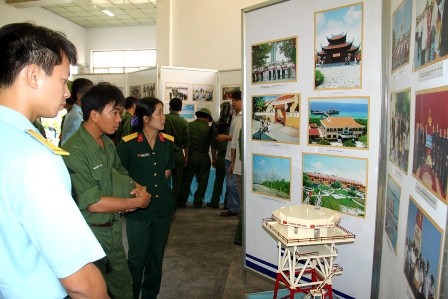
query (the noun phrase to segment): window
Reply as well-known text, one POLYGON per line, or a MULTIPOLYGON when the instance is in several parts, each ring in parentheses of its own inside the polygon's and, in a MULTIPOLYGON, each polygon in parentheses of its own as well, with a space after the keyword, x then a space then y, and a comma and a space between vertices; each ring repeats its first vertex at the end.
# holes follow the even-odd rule
POLYGON ((156 49, 147 49, 145 50, 125 50, 103 51, 93 51, 92 61, 93 69, 93 73, 125 73, 132 72, 156 66, 156 49))

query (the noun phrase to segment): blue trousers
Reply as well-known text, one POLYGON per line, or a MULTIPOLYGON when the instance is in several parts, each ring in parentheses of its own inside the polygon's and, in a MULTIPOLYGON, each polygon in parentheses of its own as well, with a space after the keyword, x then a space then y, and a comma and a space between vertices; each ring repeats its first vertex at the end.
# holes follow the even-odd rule
POLYGON ((225 160, 226 183, 227 193, 227 206, 231 212, 238 213, 240 212, 240 200, 237 185, 236 177, 235 175, 230 173, 229 170, 231 164, 231 160, 225 160))

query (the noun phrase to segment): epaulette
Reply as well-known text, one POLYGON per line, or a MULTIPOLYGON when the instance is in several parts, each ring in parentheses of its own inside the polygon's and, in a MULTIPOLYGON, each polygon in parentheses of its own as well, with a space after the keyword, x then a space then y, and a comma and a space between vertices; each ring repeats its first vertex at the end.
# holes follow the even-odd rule
POLYGON ((34 139, 38 141, 55 154, 58 155, 69 155, 69 152, 66 151, 56 146, 43 137, 42 135, 31 129, 27 129, 29 130, 26 130, 26 133, 33 137, 34 139))
POLYGON ((136 132, 131 134, 121 137, 123 138, 121 139, 125 142, 127 142, 134 139, 138 136, 138 133, 136 132))
POLYGON ((174 142, 174 136, 164 133, 160 133, 163 137, 164 138, 170 140, 172 142, 174 142))

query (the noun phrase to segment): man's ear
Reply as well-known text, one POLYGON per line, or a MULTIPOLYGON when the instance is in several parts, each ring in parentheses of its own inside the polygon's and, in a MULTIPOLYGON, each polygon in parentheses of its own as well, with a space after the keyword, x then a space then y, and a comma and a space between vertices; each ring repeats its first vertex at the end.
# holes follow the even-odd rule
POLYGON ((93 109, 90 113, 89 119, 90 118, 95 124, 98 120, 98 113, 99 115, 98 111, 94 110, 93 109))
POLYGON ((42 75, 42 71, 40 67, 38 65, 34 64, 31 64, 27 66, 26 75, 27 82, 32 88, 37 89, 39 85, 40 76, 42 75))

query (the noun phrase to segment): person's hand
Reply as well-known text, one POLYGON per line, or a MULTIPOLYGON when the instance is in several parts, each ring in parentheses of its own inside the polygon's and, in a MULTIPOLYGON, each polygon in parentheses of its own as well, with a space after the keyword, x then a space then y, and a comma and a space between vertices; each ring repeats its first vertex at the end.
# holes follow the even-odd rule
POLYGON ((212 159, 212 160, 211 164, 213 168, 216 168, 216 159, 212 159))
POLYGON ((234 162, 232 162, 229 167, 229 170, 228 170, 230 174, 233 174, 234 168, 234 162))
POLYGON ((139 208, 146 208, 149 204, 151 200, 151 194, 147 192, 146 188, 145 186, 137 185, 137 186, 133 191, 132 189, 131 194, 134 194, 139 208))
POLYGON ((227 140, 228 136, 229 135, 222 134, 218 134, 215 138, 216 141, 219 142, 223 142, 227 140))

